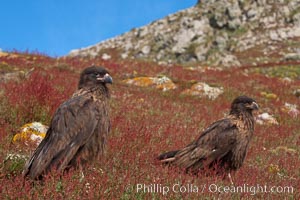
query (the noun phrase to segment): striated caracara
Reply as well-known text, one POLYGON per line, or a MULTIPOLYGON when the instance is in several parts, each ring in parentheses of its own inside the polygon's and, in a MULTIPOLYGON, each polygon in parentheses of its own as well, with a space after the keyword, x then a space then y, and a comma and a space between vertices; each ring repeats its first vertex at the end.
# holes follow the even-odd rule
POLYGON ((199 170, 207 168, 217 167, 224 170, 228 173, 230 181, 232 182, 230 175, 230 171, 239 169, 242 165, 245 158, 254 129, 254 122, 253 111, 258 109, 258 105, 255 100, 246 96, 238 96, 232 103, 230 112, 228 116, 213 123, 205 130, 200 135, 197 139, 182 149, 161 154, 158 158, 161 162, 171 164, 186 169, 187 172, 197 173, 199 170))
POLYGON ((56 170, 60 173, 72 167, 77 168, 81 168, 84 164, 100 159, 104 152, 106 144, 106 139, 110 130, 109 107, 108 103, 109 95, 109 91, 106 84, 112 83, 112 79, 107 70, 101 67, 92 66, 85 69, 81 73, 77 91, 73 95, 72 97, 60 105, 52 118, 50 126, 43 141, 42 141, 26 164, 22 175, 31 179, 41 179, 46 174, 52 170, 56 170))

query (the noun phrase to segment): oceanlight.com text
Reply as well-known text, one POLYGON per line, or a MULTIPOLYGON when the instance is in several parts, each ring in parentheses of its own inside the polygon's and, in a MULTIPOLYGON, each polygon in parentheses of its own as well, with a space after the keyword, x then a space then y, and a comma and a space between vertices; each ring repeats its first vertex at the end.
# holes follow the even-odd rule
POLYGON ((174 193, 203 193, 207 192, 212 193, 247 193, 253 195, 260 193, 287 193, 293 194, 295 189, 291 186, 276 186, 262 185, 258 184, 254 185, 243 184, 238 186, 232 185, 227 186, 214 184, 207 184, 201 185, 189 184, 181 185, 177 183, 172 185, 156 184, 136 184, 136 192, 149 193, 160 193, 166 195, 173 192, 174 193))

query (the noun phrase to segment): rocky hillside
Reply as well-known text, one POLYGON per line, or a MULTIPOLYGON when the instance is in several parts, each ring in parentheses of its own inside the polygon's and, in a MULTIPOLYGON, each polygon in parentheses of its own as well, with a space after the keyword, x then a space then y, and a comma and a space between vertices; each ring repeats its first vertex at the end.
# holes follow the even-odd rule
POLYGON ((117 57, 121 59, 145 59, 161 63, 192 63, 209 65, 226 66, 255 65, 261 63, 276 62, 290 60, 300 60, 300 0, 201 0, 194 7, 172 14, 145 26, 133 29, 128 32, 116 37, 85 48, 72 50, 68 56, 94 57, 99 56, 106 60, 111 58, 111 52, 117 52, 117 57))

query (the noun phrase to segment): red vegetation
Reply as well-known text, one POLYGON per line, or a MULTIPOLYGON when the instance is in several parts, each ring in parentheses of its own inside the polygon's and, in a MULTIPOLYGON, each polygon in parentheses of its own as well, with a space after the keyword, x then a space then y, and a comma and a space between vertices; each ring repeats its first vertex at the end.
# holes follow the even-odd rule
MULTIPOLYGON (((179 66, 159 66, 153 63, 130 61, 104 61, 100 59, 91 60, 75 59, 55 59, 39 55, 18 55, 14 58, 0 58, 0 64, 3 60, 10 65, 15 67, 28 69, 35 68, 34 72, 28 77, 18 82, 1 83, 0 114, 0 151, 2 166, 0 170, 0 197, 4 199, 26 198, 31 199, 47 198, 52 199, 184 199, 214 198, 227 199, 299 199, 300 176, 299 171, 300 116, 294 118, 281 110, 285 102, 299 105, 299 99, 292 94, 293 89, 300 88, 300 80, 295 80, 289 84, 285 84, 278 78, 268 78, 262 74, 246 73, 251 68, 243 69, 229 69, 221 71, 212 70, 192 71, 179 66), (48 124, 55 109, 76 90, 80 70, 92 64, 102 65, 109 69, 114 79, 114 83, 111 88, 111 108, 112 130, 109 140, 107 153, 101 162, 87 168, 84 172, 84 179, 79 171, 72 171, 60 178, 56 175, 47 177, 44 183, 37 183, 23 182, 20 171, 14 175, 9 175, 5 169, 3 162, 7 154, 20 151, 13 145, 7 145, 14 131, 26 122, 39 121, 48 124), (183 173, 180 169, 165 167, 156 162, 155 157, 164 151, 181 148, 196 138, 203 129, 216 120, 223 117, 229 110, 229 106, 233 98, 241 94, 245 94, 254 98, 260 104, 261 112, 268 112, 277 118, 279 125, 261 125, 257 124, 253 139, 243 167, 232 175, 235 185, 248 187, 248 192, 224 192, 224 187, 232 185, 226 180, 212 174, 195 176, 183 173), (150 88, 143 88, 125 85, 122 80, 133 74, 152 76, 163 74, 171 78, 178 85, 178 89, 172 91, 164 92, 150 88), (213 101, 208 99, 179 95, 183 90, 191 86, 191 80, 204 82, 224 87, 225 93, 213 101), (253 186, 262 186, 282 188, 288 186, 294 188, 293 192, 257 192, 253 195, 253 186), (156 184, 171 190, 165 195, 161 192, 149 192, 137 189, 138 184, 149 186, 156 184), (274 99, 269 99, 259 95, 263 91, 275 93, 278 98, 274 99), (177 184, 181 185, 186 191, 177 192, 177 184), (214 191, 215 186, 219 187, 223 192, 214 191), (192 191, 192 185, 198 188, 198 192, 192 191), (174 184, 176 191, 172 191, 174 184)), ((27 152, 25 148, 20 152, 27 152)))

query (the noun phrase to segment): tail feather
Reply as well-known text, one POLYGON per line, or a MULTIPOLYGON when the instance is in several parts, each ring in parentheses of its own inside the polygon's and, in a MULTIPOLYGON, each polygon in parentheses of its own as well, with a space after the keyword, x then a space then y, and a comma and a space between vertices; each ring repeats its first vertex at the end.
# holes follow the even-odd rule
POLYGON ((174 150, 176 151, 172 151, 164 153, 158 156, 157 159, 164 163, 170 162, 175 160, 175 155, 180 151, 178 150, 174 150))

